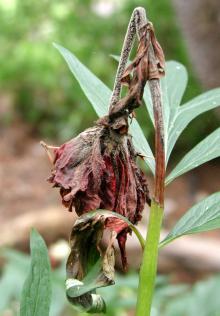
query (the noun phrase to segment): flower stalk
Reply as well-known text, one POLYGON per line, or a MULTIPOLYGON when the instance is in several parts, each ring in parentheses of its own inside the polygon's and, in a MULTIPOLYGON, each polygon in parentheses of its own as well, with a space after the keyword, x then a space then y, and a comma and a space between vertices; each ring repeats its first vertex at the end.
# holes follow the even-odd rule
POLYGON ((144 8, 139 7, 134 10, 129 23, 122 50, 110 105, 110 112, 120 99, 121 83, 138 59, 134 60, 130 66, 125 69, 134 41, 135 34, 139 40, 140 46, 143 36, 144 28, 149 25, 148 33, 145 34, 147 43, 145 53, 146 55, 142 70, 145 68, 145 75, 148 71, 146 78, 149 84, 153 106, 155 126, 155 163, 156 167, 155 172, 154 196, 151 203, 150 213, 146 240, 142 262, 139 275, 139 281, 138 296, 136 310, 136 316, 150 316, 157 269, 158 247, 163 216, 164 200, 165 166, 164 133, 163 118, 162 103, 160 83, 160 78, 164 73, 164 57, 163 52, 155 37, 152 24, 148 22, 144 8))
POLYGON ((139 275, 139 282, 137 303, 136 310, 136 316, 150 316, 153 296, 155 284, 157 270, 158 248, 161 227, 163 215, 163 209, 159 205, 159 204, 154 201, 152 201, 150 212, 146 242, 146 246, 145 247, 140 270, 139 275))
MULTIPOLYGON (((160 78, 150 79, 149 84, 153 104, 155 127, 155 163, 156 167, 155 172, 155 177, 154 196, 151 205, 146 240, 146 245, 144 251, 142 262, 139 275, 139 282, 137 303, 136 310, 136 316, 150 316, 151 312, 153 296, 157 271, 158 253, 158 248, 164 208, 164 198, 165 176, 165 161, 164 138, 163 113, 162 108, 162 101, 160 83, 160 78)), ((156 57, 151 43, 148 52, 149 64, 156 65, 156 57)))

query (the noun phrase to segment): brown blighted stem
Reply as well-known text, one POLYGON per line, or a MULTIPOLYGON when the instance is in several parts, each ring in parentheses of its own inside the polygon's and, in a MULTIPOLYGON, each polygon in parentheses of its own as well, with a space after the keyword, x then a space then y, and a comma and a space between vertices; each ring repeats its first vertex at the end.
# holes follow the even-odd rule
POLYGON ((121 91, 121 79, 126 67, 131 50, 133 46, 134 41, 136 34, 139 38, 140 35, 139 32, 142 27, 147 23, 145 9, 141 7, 136 7, 133 12, 128 26, 123 45, 118 67, 117 71, 114 85, 109 108, 109 113, 118 101, 120 97, 121 91))
MULTIPOLYGON (((163 120, 162 101, 160 83, 160 79, 150 79, 148 82, 149 84, 153 106, 155 125, 155 163, 156 167, 155 174, 155 179, 154 198, 155 202, 159 204, 162 209, 164 205, 164 194, 165 172, 165 162, 164 139, 164 129, 163 120)), ((149 63, 154 65, 157 63, 154 51, 152 45, 150 45, 148 53, 149 55, 149 63)), ((141 13, 141 24, 137 27, 139 38, 141 35, 141 27, 147 23, 147 18, 145 14, 141 13)))
MULTIPOLYGON (((164 204, 164 192, 165 170, 165 164, 164 141, 164 130, 162 112, 161 90, 160 87, 159 79, 150 79, 149 83, 154 110, 155 126, 155 158, 156 162, 155 181, 154 199, 162 208, 164 204)), ((139 38, 141 37, 141 30, 143 26, 147 24, 147 19, 145 9, 140 7, 134 9, 127 30, 122 49, 121 57, 120 58, 113 90, 110 102, 109 113, 118 101, 120 97, 121 91, 121 78, 124 73, 129 56, 131 50, 133 46, 135 35, 139 38)), ((152 45, 150 45, 149 50, 149 62, 155 64, 155 57, 152 45)))
MULTIPOLYGON (((163 209, 164 203, 164 194, 165 172, 165 163, 164 140, 164 134, 163 117, 162 108, 161 91, 159 79, 151 79, 149 83, 153 104, 155 124, 155 160, 156 162, 155 181, 154 198, 156 203, 158 203, 163 209)), ((151 52, 148 53, 151 54, 151 52)))
MULTIPOLYGON (((164 140, 164 131, 163 120, 162 103, 160 83, 159 79, 149 79, 149 85, 153 104, 155 125, 155 164, 156 162, 155 180, 154 197, 152 201, 150 212, 146 242, 141 267, 140 266, 139 280, 138 293, 136 309, 136 316, 150 316, 157 271, 158 247, 163 216, 164 200, 165 165, 164 140)), ((149 64, 155 64, 156 63, 154 51, 152 45, 150 45, 148 53, 149 60, 149 64)), ((146 18, 145 23, 148 22, 146 18)))

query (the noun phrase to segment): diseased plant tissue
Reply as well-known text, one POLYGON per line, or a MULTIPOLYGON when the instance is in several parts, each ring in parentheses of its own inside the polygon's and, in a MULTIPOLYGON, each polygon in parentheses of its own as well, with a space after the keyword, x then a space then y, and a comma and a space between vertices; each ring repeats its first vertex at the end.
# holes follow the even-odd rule
MULTIPOLYGON (((139 167, 136 162, 139 155, 135 150, 132 142, 132 138, 129 134, 129 126, 128 119, 133 116, 134 109, 140 106, 145 85, 148 79, 159 78, 164 74, 164 58, 162 50, 156 39, 151 23, 146 23, 140 30, 140 38, 136 56, 134 60, 125 70, 120 80, 121 84, 128 86, 128 91, 125 97, 110 106, 108 115, 99 119, 94 126, 86 130, 76 137, 59 147, 54 149, 53 169, 49 180, 54 186, 59 188, 63 203, 71 212, 73 208, 82 219, 74 225, 71 240, 71 252, 67 264, 67 280, 78 280, 80 285, 88 272, 88 266, 91 262, 89 245, 87 240, 90 236, 91 248, 98 254, 97 259, 101 256, 101 263, 100 274, 105 276, 106 284, 112 284, 114 276, 108 277, 106 271, 114 271, 114 262, 112 258, 113 240, 117 238, 121 254, 123 268, 127 270, 127 259, 125 249, 127 235, 131 230, 126 222, 121 219, 111 216, 95 215, 93 219, 81 216, 84 214, 99 209, 103 209, 116 212, 124 216, 134 225, 141 220, 145 203, 151 204, 146 177, 139 167), (108 246, 102 254, 99 245, 104 229, 111 231, 108 246), (156 58, 154 63, 149 59, 148 52, 150 46, 154 51, 156 58)), ((77 294, 67 295, 70 301, 75 305, 79 305, 89 312, 104 310, 104 305, 102 301, 87 291, 81 295, 77 294)), ((93 289, 101 286, 98 280, 93 289)), ((67 288, 71 288, 72 283, 68 281, 67 288)))

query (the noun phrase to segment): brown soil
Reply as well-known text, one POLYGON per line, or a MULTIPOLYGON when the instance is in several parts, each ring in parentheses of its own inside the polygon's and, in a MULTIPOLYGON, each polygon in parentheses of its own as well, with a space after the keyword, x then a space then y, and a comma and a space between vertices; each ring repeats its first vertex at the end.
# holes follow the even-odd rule
POLYGON ((0 222, 10 221, 11 217, 21 214, 30 210, 36 209, 36 212, 39 212, 46 207, 58 203, 58 196, 55 191, 50 189, 50 185, 45 181, 50 171, 50 165, 45 155, 44 151, 40 145, 39 140, 30 138, 28 129, 21 125, 17 125, 7 129, 1 130, 0 139, 0 198, 1 202, 0 207, 0 222))

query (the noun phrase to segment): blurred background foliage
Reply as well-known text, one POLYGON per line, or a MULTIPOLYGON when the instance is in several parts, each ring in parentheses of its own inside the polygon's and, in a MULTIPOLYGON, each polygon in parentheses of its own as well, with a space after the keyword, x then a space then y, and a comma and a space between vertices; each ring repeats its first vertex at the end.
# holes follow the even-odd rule
MULTIPOLYGON (((215 276, 196 283, 192 286, 185 284, 170 284, 169 278, 165 276, 157 276, 156 289, 152 311, 152 316, 193 316, 197 315, 204 316, 219 316, 220 304, 219 298, 220 282, 220 275, 215 276)), ((1 272, 2 277, 0 281, 0 315, 5 316, 13 316, 18 315, 19 305, 22 287, 30 265, 30 257, 17 251, 6 249, 1 251, 1 255, 5 258, 7 264, 1 272)), ((105 299, 107 306, 107 316, 121 316, 132 315, 135 307, 138 278, 137 272, 132 271, 127 276, 116 274, 116 285, 97 290, 105 299)), ((77 313, 67 301, 65 295, 65 291, 63 279, 65 272, 65 265, 64 263, 52 271, 52 299, 50 311, 50 316, 84 316, 89 315, 86 313, 77 313)))
MULTIPOLYGON (((167 60, 174 59, 184 64, 189 72, 189 85, 183 101, 185 101, 200 93, 202 89, 198 81, 195 77, 187 53, 175 16, 171 1, 135 0, 123 1, 67 0, 63 1, 35 0, 8 0, 0 2, 0 17, 1 29, 0 40, 1 50, 0 61, 1 65, 0 80, 0 94, 10 100, 11 111, 6 110, 1 116, 1 123, 8 125, 17 120, 25 120, 31 127, 31 133, 50 138, 55 138, 61 141, 68 139, 90 125, 96 119, 96 115, 81 91, 78 85, 69 72, 66 65, 53 46, 51 42, 57 42, 71 51, 91 70, 111 88, 113 85, 116 68, 116 62, 110 58, 110 54, 119 54, 131 12, 137 6, 145 6, 148 10, 148 16, 154 23, 158 38, 165 52, 167 60)), ((190 147, 199 141, 217 122, 213 114, 206 115, 206 119, 201 131, 200 120, 184 139, 179 148, 185 145, 190 147)), ((152 137, 152 126, 144 126, 145 133, 152 137)), ((142 123, 144 117, 143 113, 144 109, 140 109, 137 115, 142 123)))

